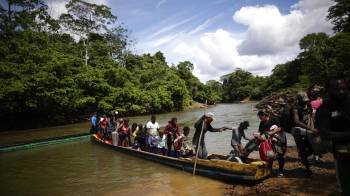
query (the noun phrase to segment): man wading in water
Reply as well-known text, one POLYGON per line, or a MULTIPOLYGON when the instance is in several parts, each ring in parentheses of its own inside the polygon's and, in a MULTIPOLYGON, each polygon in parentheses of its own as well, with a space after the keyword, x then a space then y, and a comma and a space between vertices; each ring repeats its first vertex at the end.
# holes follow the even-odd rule
POLYGON ((195 130, 195 134, 194 134, 192 143, 195 147, 196 152, 198 150, 199 150, 198 154, 198 158, 205 159, 207 159, 208 155, 205 144, 205 135, 207 131, 214 132, 221 132, 226 129, 224 127, 218 128, 213 128, 211 125, 211 123, 214 119, 214 114, 210 112, 204 115, 194 124, 195 130), (200 136, 202 128, 202 125, 204 125, 201 140, 199 147, 198 146, 200 136))

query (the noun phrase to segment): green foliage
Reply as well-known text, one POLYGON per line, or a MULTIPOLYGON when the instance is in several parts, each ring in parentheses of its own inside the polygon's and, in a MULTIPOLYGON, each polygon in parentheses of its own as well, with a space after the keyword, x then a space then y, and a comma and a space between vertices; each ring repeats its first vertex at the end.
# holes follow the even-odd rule
POLYGON ((256 99, 260 99, 264 94, 265 89, 263 89, 265 82, 266 79, 264 77, 254 76, 249 72, 245 71, 241 69, 236 69, 236 71, 230 74, 220 77, 223 82, 223 101, 226 102, 232 102, 242 100, 246 98, 256 99))
POLYGON ((333 30, 336 32, 350 32, 350 1, 348 0, 334 0, 336 4, 330 7, 328 11, 329 13, 327 17, 334 25, 333 30))
MULTIPOLYGON (((341 74, 350 77, 350 35, 347 31, 346 20, 340 21, 342 32, 330 37, 323 33, 316 33, 305 36, 300 42, 301 52, 296 59, 286 63, 278 65, 274 68, 270 77, 260 77, 238 68, 233 73, 226 75, 221 78, 222 83, 218 81, 209 81, 205 84, 201 83, 193 74, 194 65, 188 61, 181 62, 174 66, 169 66, 162 52, 139 55, 127 51, 127 47, 130 42, 127 36, 127 30, 120 26, 110 28, 109 24, 114 23, 117 18, 111 12, 110 8, 103 5, 98 5, 79 0, 71 0, 67 5, 68 13, 61 16, 59 21, 52 19, 47 12, 47 6, 43 1, 29 0, 27 1, 6 1, 8 7, 0 7, 0 104, 0 118, 3 125, 0 129, 37 127, 64 123, 71 119, 97 111, 102 112, 119 111, 129 115, 156 113, 181 110, 190 105, 193 101, 213 103, 238 101, 246 98, 259 99, 268 94, 287 88, 304 88, 314 83, 323 84, 330 76, 341 74), (75 33, 80 39, 76 40, 69 34, 63 33, 62 29, 70 33, 75 33)), ((345 2, 337 1, 339 5, 345 2)))
MULTIPOLYGON (((192 95, 188 89, 185 80, 179 76, 178 70, 168 65, 163 54, 159 51, 153 55, 148 54, 140 55, 132 54, 126 50, 129 41, 124 28, 120 27, 109 29, 107 24, 114 21, 116 17, 111 15, 110 8, 88 3, 78 0, 72 0, 67 4, 68 14, 62 16, 60 21, 44 21, 43 26, 48 27, 51 22, 67 27, 70 32, 82 35, 77 43, 71 35, 44 28, 39 31, 36 25, 38 21, 33 20, 29 23, 30 18, 20 18, 21 16, 26 17, 30 14, 47 15, 46 10, 47 6, 40 1, 27 1, 22 4, 15 1, 10 1, 10 7, 16 6, 16 10, 11 10, 11 16, 17 20, 9 19, 6 8, 0 8, 0 40, 0 103, 0 118, 4 125, 1 129, 37 127, 64 123, 73 118, 91 113, 93 111, 106 112, 117 110, 128 115, 155 113, 182 110, 192 103, 192 95), (42 12, 33 12, 39 6, 42 12), (35 9, 29 7, 36 2, 35 9), (21 119, 21 123, 17 123, 17 119, 21 119), (24 27, 23 20, 28 24, 24 27), (85 60, 88 53, 88 61, 85 60), (31 13, 26 13, 26 9, 31 13)), ((204 85, 189 72, 189 77, 199 85, 204 85)))
POLYGON ((302 51, 295 60, 290 61, 284 64, 277 65, 273 70, 271 75, 267 80, 266 86, 263 88, 269 93, 278 91, 289 88, 303 89, 307 88, 313 84, 325 85, 329 78, 335 76, 341 76, 350 77, 350 67, 348 63, 350 59, 350 33, 342 32, 330 37, 324 33, 315 33, 309 34, 300 40, 300 47, 302 51))
POLYGON ((109 44, 104 47, 112 50, 106 54, 113 56, 118 56, 120 52, 121 47, 125 46, 125 40, 121 38, 123 35, 123 30, 125 30, 120 27, 115 29, 109 29, 108 25, 115 23, 117 17, 112 14, 110 8, 105 5, 99 5, 86 2, 82 0, 70 0, 66 5, 68 13, 60 15, 60 23, 69 32, 74 34, 79 37, 82 42, 85 49, 84 56, 85 61, 85 65, 87 65, 90 55, 89 51, 90 49, 90 40, 91 34, 95 33, 99 33, 103 31, 107 32, 106 37, 109 44), (116 42, 120 42, 117 45, 116 42))

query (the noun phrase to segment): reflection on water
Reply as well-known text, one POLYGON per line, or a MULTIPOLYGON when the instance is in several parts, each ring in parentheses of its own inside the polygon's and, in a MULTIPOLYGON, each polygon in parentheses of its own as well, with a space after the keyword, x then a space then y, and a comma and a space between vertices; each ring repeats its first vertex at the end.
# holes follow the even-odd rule
POLYGON ((140 195, 221 195, 224 189, 224 184, 218 181, 203 177, 197 176, 193 177, 190 173, 185 172, 155 163, 127 155, 93 144, 88 140, 77 142, 18 152, 2 154, 0 157, 0 177, 3 181, 0 185, 2 191, 2 195, 140 195))
MULTIPOLYGON (((203 177, 197 176, 193 177, 190 173, 185 172, 155 163, 116 152, 98 145, 92 144, 88 139, 83 141, 49 146, 33 149, 0 154, 0 174, 2 195, 140 195, 223 195, 225 183, 203 177)), ((259 123, 252 104, 219 104, 206 110, 215 113, 214 127, 227 126, 236 126, 240 121, 248 120, 251 125, 248 132, 249 136, 256 131, 259 123)), ((209 153, 216 153, 227 154, 231 149, 230 145, 231 131, 219 133, 206 133, 206 142, 209 153)), ((196 110, 158 115, 158 121, 163 127, 171 117, 176 116, 182 127, 186 125, 191 127, 191 137, 194 133, 193 124, 204 112, 204 108, 196 110)), ((149 120, 149 116, 130 117, 131 122, 145 123, 149 120)), ((59 127, 47 129, 48 135, 61 131, 59 127)), ((70 126, 75 127, 83 127, 77 131, 85 131, 88 123, 70 126)), ((69 129, 69 125, 63 127, 69 129)), ((41 129, 42 134, 46 132, 41 129)))

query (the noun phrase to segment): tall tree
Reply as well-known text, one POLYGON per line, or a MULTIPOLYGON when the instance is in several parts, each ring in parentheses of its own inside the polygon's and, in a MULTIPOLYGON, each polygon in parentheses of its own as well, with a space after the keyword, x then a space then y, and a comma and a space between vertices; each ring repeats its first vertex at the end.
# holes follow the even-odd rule
POLYGON ((109 54, 112 59, 119 60, 123 57, 123 54, 126 48, 126 47, 130 41, 128 39, 127 33, 127 29, 124 28, 120 26, 116 27, 109 30, 104 34, 104 36, 107 42, 107 44, 109 48, 109 54))
POLYGON ((332 29, 336 32, 350 32, 350 0, 334 0, 336 4, 330 7, 328 11, 329 12, 327 18, 335 25, 332 29))
POLYGON ((98 33, 102 31, 108 31, 108 26, 116 21, 117 17, 112 14, 111 10, 108 6, 104 5, 99 5, 86 2, 82 0, 70 0, 66 6, 68 13, 66 14, 62 14, 60 17, 61 24, 69 31, 79 37, 83 42, 85 50, 85 65, 87 65, 89 56, 88 54, 89 40, 89 33, 98 33))
MULTIPOLYGON (((53 30, 51 29, 57 30, 58 28, 57 24, 54 19, 51 18, 47 11, 48 7, 43 0, 8 0, 4 2, 4 7, 0 6, 0 22, 2 23, 0 29, 6 32, 6 36, 10 36, 15 31, 21 31, 25 30, 30 29, 34 31, 42 31, 53 30)), ((9 39, 11 38, 7 37, 9 39)))

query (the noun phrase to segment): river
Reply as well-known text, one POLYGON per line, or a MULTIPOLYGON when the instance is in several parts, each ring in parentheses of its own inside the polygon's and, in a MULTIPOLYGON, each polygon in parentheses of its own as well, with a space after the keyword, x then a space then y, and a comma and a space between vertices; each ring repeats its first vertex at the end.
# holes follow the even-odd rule
MULTIPOLYGON (((223 195, 227 184, 201 176, 193 176, 189 173, 152 162, 126 155, 91 143, 87 138, 80 141, 37 148, 0 154, 0 186, 2 195, 140 195, 223 195)), ((248 135, 256 131, 259 123, 254 109, 254 104, 219 104, 205 109, 197 109, 189 111, 163 114, 156 117, 161 126, 165 126, 167 121, 175 115, 181 125, 191 127, 191 137, 193 134, 193 123, 206 111, 214 112, 215 116, 214 127, 227 126, 236 126, 240 121, 248 120, 250 124, 248 135)), ((216 153, 227 154, 231 149, 230 145, 231 131, 226 131, 219 133, 206 133, 206 142, 209 153, 216 153)), ((78 132, 87 131, 88 123, 79 124, 38 130, 39 133, 49 135, 71 127, 78 132)), ((145 123, 151 116, 139 116, 130 118, 131 122, 145 123)), ((294 145, 293 141, 288 137, 289 144, 294 145)), ((32 136, 29 133, 27 138, 32 136)), ((36 129, 31 131, 35 133, 36 129)))

